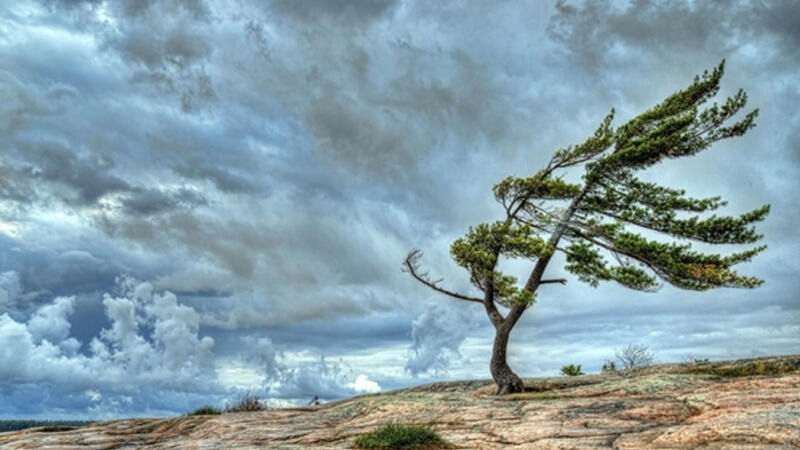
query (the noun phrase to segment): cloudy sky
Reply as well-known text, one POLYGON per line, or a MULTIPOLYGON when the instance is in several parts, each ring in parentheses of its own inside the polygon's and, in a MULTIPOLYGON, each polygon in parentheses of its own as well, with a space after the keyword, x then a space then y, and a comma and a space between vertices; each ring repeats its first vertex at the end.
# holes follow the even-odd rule
MULTIPOLYGON (((423 2, 400 0, 219 1, 211 0, 19 0, 0 6, 0 418, 101 418, 182 413, 203 404, 222 405, 248 389, 277 405, 304 403, 316 395, 325 400, 447 379, 488 378, 492 329, 479 306, 439 297, 400 272, 401 262, 411 248, 423 248, 425 265, 450 288, 470 292, 468 276, 449 259, 449 244, 474 224, 497 219, 503 211, 490 194, 492 185, 508 175, 526 176, 538 169, 555 149, 584 140, 613 106, 619 124, 691 82, 693 76, 727 59, 722 95, 744 88, 761 111, 757 127, 744 137, 720 143, 695 158, 661 164, 642 176, 703 196, 723 195, 729 202, 723 213, 738 214, 770 202, 773 212, 759 227, 769 248, 741 271, 766 279, 760 289, 689 292, 667 287, 648 295, 607 284, 594 289, 571 278, 566 286, 547 285, 512 334, 509 363, 522 376, 555 375, 563 364, 578 364, 593 372, 627 344, 648 345, 662 362, 698 357, 717 359, 800 352, 800 302, 796 191, 800 190, 800 9, 794 1, 622 1, 611 7, 579 2, 423 2)), ((547 276, 565 276, 556 259, 547 276)), ((512 263, 510 270, 522 276, 530 267, 512 263)))

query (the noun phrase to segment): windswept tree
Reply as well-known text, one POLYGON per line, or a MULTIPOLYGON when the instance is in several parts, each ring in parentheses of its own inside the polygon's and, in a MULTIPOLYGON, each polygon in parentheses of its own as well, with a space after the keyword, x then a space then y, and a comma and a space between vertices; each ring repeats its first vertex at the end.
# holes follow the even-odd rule
POLYGON ((508 366, 506 352, 510 332, 526 310, 535 303, 537 290, 545 283, 566 283, 565 279, 549 279, 544 276, 555 251, 565 254, 565 269, 596 288, 600 281, 613 281, 633 290, 650 292, 667 283, 679 288, 700 291, 715 288, 755 288, 764 280, 738 274, 732 267, 749 260, 766 247, 761 245, 728 255, 706 253, 692 248, 692 242, 711 244, 752 244, 761 238, 752 225, 768 215, 769 204, 736 217, 703 214, 727 204, 720 197, 692 198, 685 191, 638 179, 636 173, 668 158, 689 157, 710 147, 713 142, 747 133, 754 125, 757 109, 735 121, 734 116, 746 105, 747 95, 741 90, 720 104, 707 102, 717 94, 724 69, 724 61, 711 72, 695 78, 693 83, 618 128, 612 128, 613 110, 584 143, 557 150, 544 168, 528 178, 508 177, 494 186, 494 195, 505 211, 505 219, 471 227, 465 236, 454 241, 450 250, 455 262, 469 272, 471 282, 482 295, 476 296, 449 291, 420 268, 421 251, 411 250, 404 262, 404 269, 420 282, 438 292, 460 300, 482 304, 496 331, 490 367, 500 395, 523 391, 522 381, 508 366), (532 261, 532 270, 524 284, 498 270, 500 258, 522 258, 532 261), (579 183, 563 179, 568 170, 584 170, 579 183))

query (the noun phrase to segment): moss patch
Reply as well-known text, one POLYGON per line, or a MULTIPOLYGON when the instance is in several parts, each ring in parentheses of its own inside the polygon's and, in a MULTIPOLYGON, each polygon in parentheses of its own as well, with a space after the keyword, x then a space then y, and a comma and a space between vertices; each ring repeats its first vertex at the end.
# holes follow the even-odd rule
POLYGON ((779 375, 798 371, 798 367, 786 361, 752 361, 744 364, 720 367, 702 363, 700 364, 694 364, 685 370, 684 373, 693 374, 706 374, 724 377, 765 376, 779 375))

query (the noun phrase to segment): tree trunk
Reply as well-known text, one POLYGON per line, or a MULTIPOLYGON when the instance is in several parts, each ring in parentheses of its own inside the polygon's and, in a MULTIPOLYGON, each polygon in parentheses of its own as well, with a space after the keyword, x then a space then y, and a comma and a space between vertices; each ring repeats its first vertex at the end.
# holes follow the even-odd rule
POLYGON ((497 385, 497 395, 505 395, 524 391, 522 380, 509 367, 506 360, 506 352, 509 336, 512 326, 507 326, 510 324, 503 324, 496 328, 496 332, 490 366, 492 376, 497 385))

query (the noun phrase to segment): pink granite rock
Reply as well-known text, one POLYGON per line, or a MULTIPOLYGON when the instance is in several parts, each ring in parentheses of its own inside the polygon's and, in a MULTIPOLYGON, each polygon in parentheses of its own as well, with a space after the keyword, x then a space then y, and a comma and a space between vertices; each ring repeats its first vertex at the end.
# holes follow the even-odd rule
POLYGON ((389 422, 428 424, 458 448, 567 449, 613 448, 626 449, 675 449, 712 448, 771 449, 800 448, 800 355, 706 364, 663 365, 628 374, 606 374, 526 380, 527 392, 501 398, 491 395, 491 385, 483 381, 440 383, 387 393, 363 396, 318 406, 245 413, 163 419, 137 419, 97 423, 87 427, 57 431, 34 429, 0 434, 0 449, 36 448, 85 449, 140 448, 150 449, 285 448, 350 449, 355 436, 389 422))

